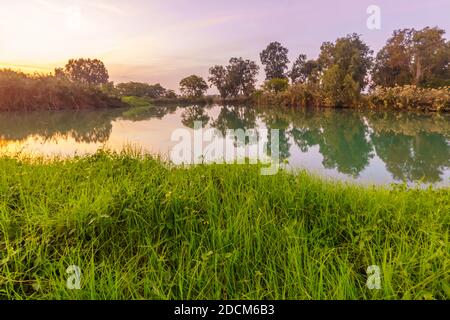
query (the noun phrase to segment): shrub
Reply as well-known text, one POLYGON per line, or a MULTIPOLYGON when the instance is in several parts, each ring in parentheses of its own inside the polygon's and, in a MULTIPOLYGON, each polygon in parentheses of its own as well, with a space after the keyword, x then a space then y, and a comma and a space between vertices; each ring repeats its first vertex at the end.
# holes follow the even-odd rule
POLYGON ((368 97, 369 106, 373 108, 383 108, 416 110, 433 111, 450 111, 450 86, 438 88, 423 88, 413 85, 404 85, 406 86, 384 87, 376 87, 372 93, 368 97))
POLYGON ((275 78, 274 79, 268 80, 265 82, 263 87, 264 91, 274 93, 278 93, 286 91, 289 87, 289 79, 275 78))
POLYGON ((123 105, 120 100, 109 96, 98 87, 82 85, 77 83, 71 82, 65 78, 40 74, 28 75, 8 69, 4 69, 0 71, 0 110, 7 111, 72 109, 118 107, 123 105))

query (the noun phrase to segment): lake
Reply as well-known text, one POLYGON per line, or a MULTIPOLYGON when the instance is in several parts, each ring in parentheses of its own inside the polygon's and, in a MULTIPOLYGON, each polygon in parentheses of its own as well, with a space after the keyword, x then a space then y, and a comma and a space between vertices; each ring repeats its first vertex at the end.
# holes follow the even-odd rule
POLYGON ((195 121, 202 121, 205 128, 215 128, 224 133, 229 129, 280 129, 280 157, 291 168, 303 168, 326 177, 367 184, 385 184, 407 182, 410 186, 419 182, 424 185, 450 186, 450 115, 400 112, 360 111, 341 109, 304 109, 258 108, 239 106, 214 106, 207 107, 195 106, 188 107, 166 106, 135 109, 111 109, 76 111, 72 110, 22 113, 0 113, 0 153, 7 154, 20 152, 42 155, 61 155, 68 156, 92 153, 104 146, 118 151, 128 144, 146 151, 167 157, 169 150, 177 143, 170 140, 173 131, 180 128, 193 129, 195 121))

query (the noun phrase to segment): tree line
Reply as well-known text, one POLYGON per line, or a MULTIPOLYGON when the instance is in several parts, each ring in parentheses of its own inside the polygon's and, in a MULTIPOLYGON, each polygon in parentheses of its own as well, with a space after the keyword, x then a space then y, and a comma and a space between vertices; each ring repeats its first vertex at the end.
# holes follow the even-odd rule
MULTIPOLYGON (((320 53, 317 59, 308 59, 305 54, 300 54, 289 69, 290 61, 288 57, 289 50, 278 42, 272 42, 259 55, 267 79, 262 87, 263 91, 276 93, 286 90, 290 85, 305 84, 320 91, 325 101, 332 105, 349 105, 358 100, 365 89, 373 89, 378 86, 389 87, 411 85, 436 88, 450 86, 450 42, 444 38, 445 31, 437 27, 427 27, 421 30, 409 29, 396 30, 378 54, 374 57, 373 52, 357 33, 338 38, 335 42, 324 42, 320 49, 320 53)), ((210 68, 208 82, 217 89, 222 99, 240 96, 249 96, 256 91, 256 79, 260 67, 253 61, 240 58, 231 58, 227 66, 216 65, 210 68)), ((198 97, 205 94, 208 87, 206 81, 198 76, 190 76, 180 82, 181 93, 198 97)))
MULTIPOLYGON (((427 27, 421 30, 409 29, 396 30, 376 56, 358 34, 352 34, 339 38, 333 42, 324 42, 320 48, 320 53, 317 59, 310 59, 302 52, 291 65, 288 49, 278 42, 271 42, 260 54, 260 61, 265 73, 265 81, 260 90, 256 88, 260 66, 254 61, 240 57, 232 57, 226 65, 214 65, 209 70, 209 76, 206 80, 197 75, 188 76, 180 81, 179 87, 182 98, 202 98, 210 87, 216 87, 221 99, 244 97, 258 97, 270 101, 273 97, 290 90, 283 98, 292 101, 298 101, 300 105, 355 106, 360 100, 362 92, 368 89, 374 92, 381 92, 388 98, 374 101, 381 104, 393 100, 390 96, 392 91, 378 89, 414 86, 403 91, 405 95, 419 97, 424 94, 415 88, 445 88, 440 91, 427 91, 428 96, 439 101, 436 108, 449 108, 448 88, 450 84, 450 42, 444 38, 445 31, 437 27, 427 27)), ((152 84, 137 82, 120 83, 116 85, 110 81, 108 71, 103 62, 97 59, 82 59, 70 59, 63 68, 56 68, 53 75, 28 75, 10 70, 0 70, 0 108, 5 109, 27 109, 31 105, 42 105, 48 109, 54 109, 66 104, 79 108, 83 105, 99 103, 98 99, 91 98, 96 94, 114 98, 126 96, 146 97, 152 99, 180 99, 175 91, 164 88, 160 83, 152 84), (46 96, 52 101, 44 101, 46 96)), ((101 97, 101 106, 110 102, 107 98, 101 97)))
MULTIPOLYGON (((444 87, 450 85, 450 42, 444 38, 445 31, 437 27, 427 27, 421 30, 409 29, 396 30, 376 56, 358 34, 352 34, 339 38, 334 42, 325 42, 321 45, 318 59, 309 59, 302 52, 290 66, 289 50, 278 42, 271 42, 260 54, 260 61, 265 73, 265 82, 261 88, 263 92, 278 93, 286 90, 290 85, 305 84, 309 91, 319 91, 325 103, 332 105, 350 105, 359 99, 362 92, 367 89, 412 85, 423 87, 444 87)), ((188 76, 180 81, 179 87, 182 97, 197 98, 204 96, 210 87, 215 87, 222 99, 252 96, 257 91, 256 84, 260 68, 256 62, 240 57, 232 57, 226 65, 214 65, 209 70, 209 76, 206 80, 197 75, 188 76)), ((151 84, 135 82, 120 83, 115 86, 107 81, 107 72, 99 60, 70 60, 65 69, 56 69, 56 74, 67 74, 70 79, 84 83, 95 84, 101 83, 105 87, 110 86, 110 91, 119 96, 131 96, 174 99, 178 97, 174 91, 163 88, 160 84, 151 84)))
POLYGON ((4 69, 0 70, 0 110, 46 110, 67 109, 104 108, 126 106, 118 99, 111 96, 103 91, 103 86, 108 84, 109 76, 107 69, 101 61, 97 59, 72 59, 62 68, 56 68, 54 74, 26 74, 21 72, 8 69, 4 69))

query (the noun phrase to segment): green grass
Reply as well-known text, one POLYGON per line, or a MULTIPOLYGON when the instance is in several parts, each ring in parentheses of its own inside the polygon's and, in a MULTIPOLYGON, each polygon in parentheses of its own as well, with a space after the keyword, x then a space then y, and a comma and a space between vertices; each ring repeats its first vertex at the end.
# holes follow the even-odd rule
POLYGON ((296 175, 282 172, 274 176, 261 176, 258 166, 242 165, 201 165, 190 168, 175 168, 155 159, 128 153, 116 154, 100 152, 92 156, 67 160, 0 158, 0 298, 17 299, 431 299, 450 299, 449 255, 450 189, 430 190, 364 187, 328 182, 303 172, 296 175), (369 265, 379 265, 382 271, 382 289, 373 291, 366 288, 366 270, 369 265), (82 270, 81 290, 67 290, 66 285, 66 267, 77 264, 82 270))
POLYGON ((154 111, 154 107, 150 105, 149 106, 135 107, 132 108, 123 112, 121 116, 125 119, 132 120, 137 120, 141 119, 149 114, 152 114, 154 111))
POLYGON ((138 97, 130 96, 126 96, 121 98, 122 101, 131 107, 130 109, 123 112, 122 117, 129 120, 137 120, 145 116, 154 112, 154 107, 147 98, 138 97))
POLYGON ((147 98, 131 96, 125 96, 120 99, 125 103, 132 107, 138 107, 136 108, 143 107, 151 107, 151 104, 147 98))

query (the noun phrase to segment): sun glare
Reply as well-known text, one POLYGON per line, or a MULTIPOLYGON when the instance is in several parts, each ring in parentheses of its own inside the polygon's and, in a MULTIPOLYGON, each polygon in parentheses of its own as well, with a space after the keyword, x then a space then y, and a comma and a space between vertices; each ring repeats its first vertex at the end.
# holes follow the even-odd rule
POLYGON ((103 28, 95 23, 95 10, 86 14, 80 6, 63 4, 59 2, 34 1, 26 5, 22 3, 10 4, 8 10, 0 12, 0 66, 4 68, 21 69, 26 72, 43 71, 51 70, 55 67, 73 57, 90 56, 100 56, 111 47, 111 40, 99 38, 98 33, 103 28))

